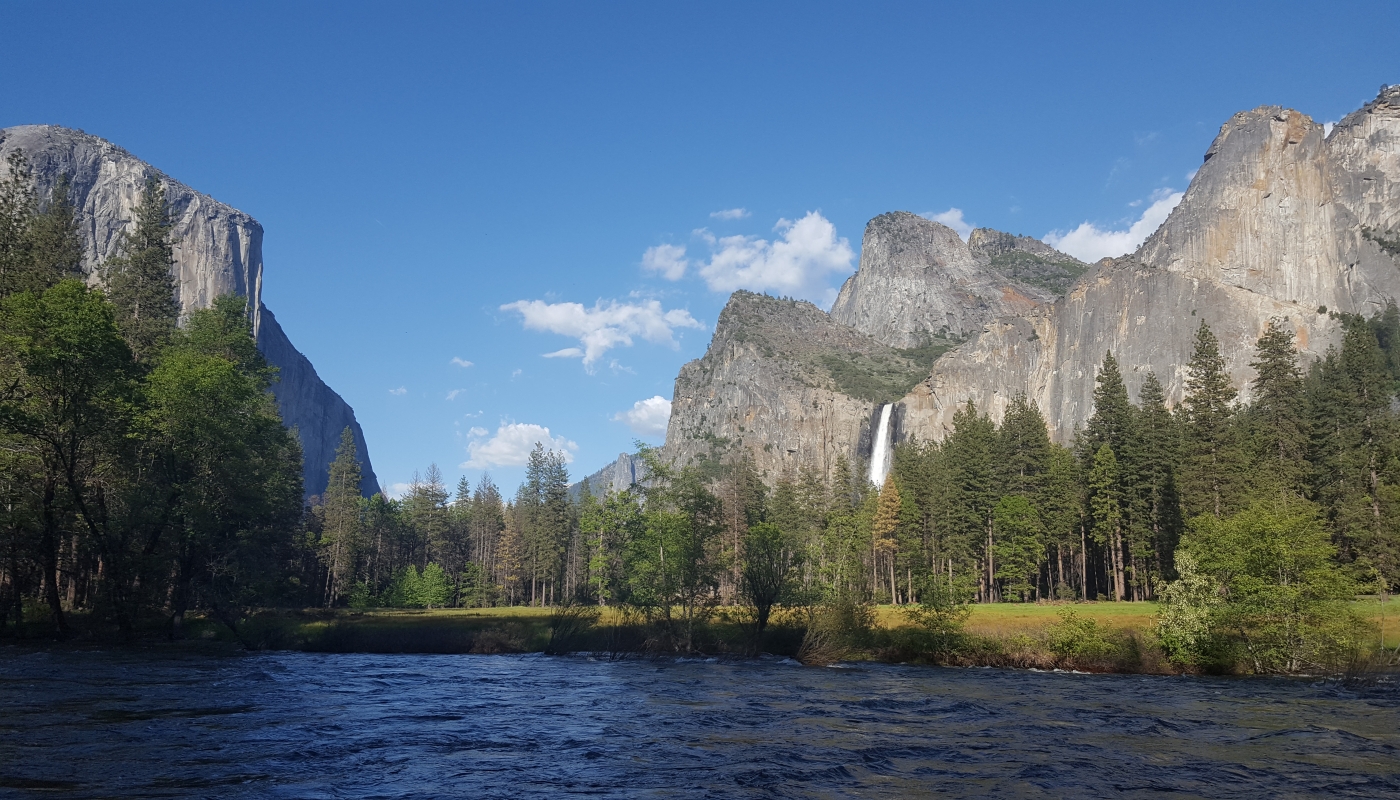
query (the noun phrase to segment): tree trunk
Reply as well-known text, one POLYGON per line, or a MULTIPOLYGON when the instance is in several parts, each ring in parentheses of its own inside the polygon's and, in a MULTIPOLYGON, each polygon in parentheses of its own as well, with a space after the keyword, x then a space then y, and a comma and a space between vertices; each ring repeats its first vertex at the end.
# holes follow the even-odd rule
POLYGON ((43 496, 43 530, 40 543, 42 551, 44 594, 54 618, 56 630, 59 637, 67 637, 68 627, 60 599, 57 580, 57 523, 54 507, 56 486, 54 480, 51 476, 46 478, 43 496))

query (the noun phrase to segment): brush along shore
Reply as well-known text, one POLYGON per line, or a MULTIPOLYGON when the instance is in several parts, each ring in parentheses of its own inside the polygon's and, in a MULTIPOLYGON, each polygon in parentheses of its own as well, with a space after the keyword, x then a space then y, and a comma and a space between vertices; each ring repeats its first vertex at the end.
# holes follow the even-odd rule
MULTIPOLYGON (((1136 674, 1253 673, 1247 659, 1202 667, 1168 659, 1158 634, 1159 603, 1145 601, 973 605, 963 619, 941 626, 906 606, 854 606, 844 609, 778 609, 760 637, 750 609, 718 606, 687 626, 681 621, 614 607, 578 606, 562 608, 518 607, 418 610, 270 609, 253 612, 233 627, 209 617, 192 618, 187 625, 187 645, 337 653, 385 653, 420 654, 587 653, 612 658, 697 654, 742 657, 766 654, 790 657, 812 665, 851 661, 1073 670, 1136 674)), ((1374 635, 1333 672, 1392 668, 1400 635, 1400 602, 1358 599, 1351 607, 1369 622, 1374 635)), ((140 640, 153 645, 166 637, 152 626, 140 640)))

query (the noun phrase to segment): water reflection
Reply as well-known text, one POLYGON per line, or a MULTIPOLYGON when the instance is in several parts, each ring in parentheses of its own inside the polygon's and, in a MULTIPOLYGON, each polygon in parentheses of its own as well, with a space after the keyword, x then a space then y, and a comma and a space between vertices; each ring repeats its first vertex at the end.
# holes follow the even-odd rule
POLYGON ((1355 691, 1298 681, 1101 676, 883 666, 807 670, 787 662, 612 662, 532 656, 407 656, 280 653, 233 657, 19 651, 0 649, 0 794, 61 796, 518 797, 536 794, 635 797, 829 797, 1146 795, 1223 796, 1315 795, 1369 797, 1400 796, 1400 695, 1389 689, 1355 691))

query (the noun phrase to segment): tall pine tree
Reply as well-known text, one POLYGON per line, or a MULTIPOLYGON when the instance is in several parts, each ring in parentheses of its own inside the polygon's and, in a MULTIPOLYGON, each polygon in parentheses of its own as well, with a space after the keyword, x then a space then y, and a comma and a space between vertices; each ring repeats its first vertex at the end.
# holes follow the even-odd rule
POLYGON ((1183 434, 1182 503, 1187 515, 1210 514, 1218 519, 1241 505, 1240 493, 1244 469, 1244 455, 1235 421, 1233 404, 1238 392, 1231 384, 1217 338, 1203 320, 1197 332, 1193 354, 1188 366, 1187 390, 1183 405, 1185 424, 1183 434))
POLYGON ((118 324, 138 361, 150 361, 174 332, 179 316, 173 268, 173 223, 166 205, 164 187, 153 175, 147 179, 140 201, 134 210, 135 228, 123 234, 120 256, 109 260, 103 269, 109 295, 118 312, 118 324))

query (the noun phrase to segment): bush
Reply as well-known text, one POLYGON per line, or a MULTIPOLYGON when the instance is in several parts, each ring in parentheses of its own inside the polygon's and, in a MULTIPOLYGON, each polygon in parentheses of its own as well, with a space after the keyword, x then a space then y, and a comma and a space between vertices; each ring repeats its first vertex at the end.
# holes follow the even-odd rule
POLYGON ((1050 626, 1047 632, 1047 642, 1050 649, 1059 660, 1068 663, 1111 657, 1117 653, 1117 647, 1105 637, 1106 631, 1098 625, 1095 620, 1080 617, 1072 608, 1066 607, 1059 612, 1060 621, 1050 626))

